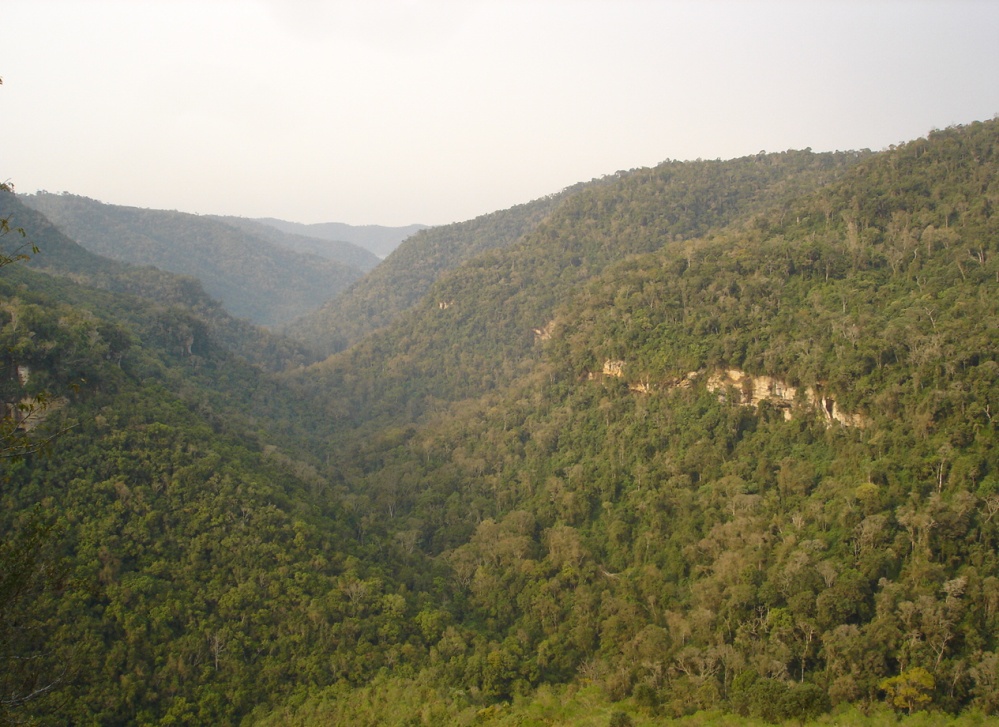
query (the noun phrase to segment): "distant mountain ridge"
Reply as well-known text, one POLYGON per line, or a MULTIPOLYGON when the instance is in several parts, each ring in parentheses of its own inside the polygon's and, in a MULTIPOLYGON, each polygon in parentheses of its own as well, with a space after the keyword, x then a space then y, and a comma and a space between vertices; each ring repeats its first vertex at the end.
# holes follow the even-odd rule
MULTIPOLYGON (((150 266, 139 266, 110 259, 90 251, 68 237, 39 211, 23 203, 23 198, 10 193, 0 193, 0 217, 9 220, 10 225, 30 231, 30 240, 38 249, 22 267, 43 272, 54 278, 70 278, 78 286, 104 291, 110 295, 133 299, 132 308, 136 299, 164 310, 184 310, 185 314, 197 317, 204 332, 220 345, 265 370, 276 371, 299 366, 315 358, 311 349, 274 334, 244 320, 233 317, 218 300, 210 296, 196 277, 169 272, 150 266)), ((56 289, 65 287, 62 283, 53 282, 51 288, 56 289)), ((8 275, 15 275, 16 269, 7 271, 8 275)))
POLYGON ((362 246, 348 241, 329 239, 299 233, 287 232, 275 226, 251 218, 213 215, 212 217, 224 223, 238 228, 287 249, 301 253, 315 255, 350 265, 367 273, 380 263, 381 257, 362 246))
POLYGON ((417 232, 429 226, 418 224, 396 227, 376 225, 366 225, 358 226, 334 222, 307 224, 286 221, 273 218, 258 218, 254 221, 271 226, 288 233, 326 240, 348 242, 367 249, 383 259, 394 250, 401 242, 417 232))
POLYGON ((262 325, 278 325, 317 308, 363 275, 362 269, 344 263, 294 251, 214 218, 178 212, 109 205, 80 195, 40 193, 18 197, 22 202, 42 213, 68 236, 93 252, 119 261, 142 265, 153 265, 169 271, 198 277, 207 292, 221 301, 232 314, 262 325))

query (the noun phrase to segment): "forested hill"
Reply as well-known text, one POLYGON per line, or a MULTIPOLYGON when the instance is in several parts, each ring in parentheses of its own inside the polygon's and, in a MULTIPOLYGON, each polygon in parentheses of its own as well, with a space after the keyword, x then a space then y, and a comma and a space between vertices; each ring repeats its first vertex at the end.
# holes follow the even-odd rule
MULTIPOLYGON (((200 282, 193 277, 174 274, 150 267, 137 266, 108 259, 87 250, 69 238, 38 211, 23 204, 21 197, 0 191, 0 219, 6 219, 10 227, 30 231, 30 238, 23 239, 12 233, 6 236, 7 247, 19 245, 30 254, 32 244, 40 251, 23 265, 61 277, 68 277, 85 286, 140 299, 164 310, 180 310, 195 315, 206 332, 228 349, 257 366, 274 371, 300 366, 315 360, 316 355, 312 349, 266 331, 245 321, 233 318, 218 302, 206 294, 200 282)), ((51 290, 76 290, 53 283, 47 286, 51 290)))
MULTIPOLYGON (((425 257, 447 262, 424 273, 415 258, 422 256, 421 237, 427 242, 449 239, 434 229, 416 236, 395 254, 404 255, 411 244, 414 255, 401 265, 391 258, 340 300, 349 301, 371 281, 394 275, 394 289, 405 292, 433 284, 413 308, 390 327, 364 340, 357 347, 318 366, 314 373, 323 384, 343 389, 336 406, 362 421, 389 412, 419 412, 430 399, 453 400, 475 395, 504 382, 534 361, 537 340, 544 337, 557 305, 566 302, 587 281, 617 261, 720 229, 761 209, 788 204, 798 195, 836 178, 865 155, 861 153, 817 154, 803 150, 726 161, 667 162, 655 168, 625 172, 568 190, 555 198, 455 226, 451 234, 512 229, 515 235, 483 235, 491 243, 485 251, 464 261, 443 255, 425 257)), ((383 297, 389 296, 389 286, 377 287, 383 297)))
MULTIPOLYGON (((313 454, 310 398, 230 351, 197 301, 198 284, 189 278, 174 289, 188 294, 174 302, 116 291, 118 264, 104 260, 110 285, 90 288, 91 262, 101 262, 8 196, 0 214, 11 230, 0 236, 5 256, 19 248, 18 224, 39 249, 30 264, 0 261, 0 664, 0 724, 236 724, 255 707, 265 707, 309 683, 326 686, 346 674, 361 683, 397 660, 415 634, 416 592, 425 600, 433 587, 400 566, 417 558, 397 555, 389 543, 362 544, 354 520, 313 454), (41 263, 50 254, 74 260, 81 271, 74 280, 41 263)), ((169 279, 143 292, 169 292, 169 279)), ((140 288, 149 281, 140 275, 131 281, 140 288)))
POLYGON ((558 713, 571 724, 572 706, 553 711, 550 696, 590 685, 637 716, 675 716, 715 708, 772 721, 813 716, 837 706, 996 712, 999 612, 991 607, 999 580, 995 511, 999 510, 999 226, 993 212, 999 199, 999 122, 949 129, 832 170, 817 184, 761 186, 750 174, 767 157, 623 175, 617 183, 571 198, 521 243, 476 259, 441 279, 405 321, 317 368, 311 385, 332 380, 357 399, 337 399, 328 412, 351 429, 333 433, 330 451, 368 514, 369 537, 393 538, 448 564, 463 605, 432 651, 426 678, 385 680, 356 698, 342 691, 277 714, 273 723, 356 719, 376 693, 390 691, 398 704, 435 702, 442 712, 524 696, 508 717, 558 713), (757 196, 748 204, 722 183, 668 204, 643 203, 635 191, 667 184, 672 174, 722 175, 727 165, 757 196), (432 684, 467 689, 463 699, 432 684))
MULTIPOLYGON (((303 317, 285 329, 289 336, 329 352, 339 351, 392 322, 418 303, 447 307, 455 291, 428 294, 434 282, 463 263, 469 264, 464 281, 473 292, 481 286, 495 291, 496 279, 473 279, 477 258, 487 251, 514 248, 523 259, 518 265, 526 273, 506 282, 510 286, 523 286, 519 297, 550 306, 553 299, 611 261, 633 253, 653 249, 676 237, 696 236, 713 227, 721 226, 759 205, 792 198, 803 189, 831 180, 864 153, 816 154, 807 151, 782 153, 722 162, 667 162, 655 168, 619 173, 569 187, 553 195, 464 222, 425 230, 408 239, 377 269, 316 312, 303 317), (617 204, 628 205, 631 229, 605 229, 605 220, 616 220, 617 204), (584 217, 588 222, 583 230, 568 227, 584 217), (552 236, 560 236, 561 245, 548 245, 552 236), (591 249, 583 249, 598 239, 604 240, 591 249), (571 276, 562 272, 573 267, 571 276)), ((495 258, 482 256, 482 266, 497 271, 506 261, 494 266, 495 258)), ((461 316, 469 325, 480 326, 495 323, 461 316)), ((512 317, 523 315, 512 310, 510 301, 503 302, 512 317)), ((496 335, 517 337, 518 333, 507 330, 496 335)))
POLYGON ((154 210, 109 205, 75 195, 39 193, 21 198, 23 202, 40 211, 69 237, 93 252, 112 259, 143 265, 153 265, 168 271, 197 277, 209 293, 221 301, 233 315, 264 325, 283 323, 316 308, 363 275, 360 269, 338 262, 288 250, 216 219, 172 211, 154 210))
MULTIPOLYGON (((212 216, 222 222, 241 229, 256 236, 261 237, 283 248, 317 256, 340 262, 367 272, 379 264, 380 259, 376 254, 361 246, 350 242, 326 239, 282 230, 277 227, 262 221, 242 217, 224 216, 212 216)), ((289 222, 288 229, 295 229, 289 222)))
POLYGON ((508 209, 481 216, 469 221, 422 230, 406 240, 376 269, 318 310, 294 322, 284 330, 288 335, 331 354, 343 350, 372 332, 389 324, 420 301, 441 275, 485 251, 510 245, 535 228, 555 208, 559 201, 585 186, 578 185, 560 193, 508 209))

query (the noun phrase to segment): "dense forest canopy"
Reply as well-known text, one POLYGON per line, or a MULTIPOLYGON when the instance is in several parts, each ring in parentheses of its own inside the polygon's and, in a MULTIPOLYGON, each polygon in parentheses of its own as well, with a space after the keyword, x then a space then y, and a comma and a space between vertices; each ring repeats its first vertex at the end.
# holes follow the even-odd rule
POLYGON ((946 129, 882 152, 762 154, 728 161, 671 162, 610 176, 520 207, 415 235, 330 307, 293 329, 334 356, 315 363, 304 346, 232 320, 193 281, 141 268, 106 268, 6 193, 4 215, 20 215, 41 253, 0 270, 2 388, 13 455, 2 460, 1 656, 9 666, 0 684, 4 718, 62 723, 375 724, 655 724, 700 713, 698 723, 876 722, 923 711, 929 720, 976 721, 999 713, 999 220, 999 121, 946 129))

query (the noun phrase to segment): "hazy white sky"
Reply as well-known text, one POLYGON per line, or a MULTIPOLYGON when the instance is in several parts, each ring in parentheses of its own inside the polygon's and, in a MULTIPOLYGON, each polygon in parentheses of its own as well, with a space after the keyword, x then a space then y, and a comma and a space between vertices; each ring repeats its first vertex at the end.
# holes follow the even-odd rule
POLYGON ((619 0, 5 0, 0 15, 0 179, 14 182, 19 192, 68 191, 111 203, 206 213, 277 217, 302 222, 338 221, 359 224, 446 223, 505 208, 603 174, 673 159, 730 158, 763 150, 880 148, 924 135, 932 128, 993 118, 999 110, 999 2, 984 0, 687 1, 619 0))

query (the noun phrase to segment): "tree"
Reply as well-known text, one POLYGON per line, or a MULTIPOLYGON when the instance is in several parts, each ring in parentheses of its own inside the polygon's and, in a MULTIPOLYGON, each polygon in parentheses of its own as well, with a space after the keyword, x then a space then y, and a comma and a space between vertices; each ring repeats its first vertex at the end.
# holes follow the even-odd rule
POLYGON ((789 719, 793 719, 804 725, 807 721, 815 719, 830 709, 830 701, 826 692, 817 685, 809 683, 800 683, 790 687, 782 699, 782 705, 784 716, 789 719))
MULTIPOLYGON (((9 251, 0 248, 0 268, 15 262, 27 260, 30 256, 24 251, 26 247, 36 254, 39 250, 34 245, 22 244, 9 251)), ((11 234, 24 238, 26 234, 23 228, 10 226, 10 215, 0 218, 0 239, 4 238, 11 234)), ((9 182, 0 182, 0 194, 12 194, 14 190, 13 184, 9 182)))
POLYGON ((925 669, 921 667, 914 667, 897 676, 884 680, 879 684, 879 688, 886 692, 886 701, 896 709, 904 709, 910 714, 914 711, 929 704, 932 698, 930 694, 935 687, 935 681, 932 675, 925 669))

